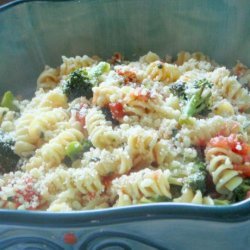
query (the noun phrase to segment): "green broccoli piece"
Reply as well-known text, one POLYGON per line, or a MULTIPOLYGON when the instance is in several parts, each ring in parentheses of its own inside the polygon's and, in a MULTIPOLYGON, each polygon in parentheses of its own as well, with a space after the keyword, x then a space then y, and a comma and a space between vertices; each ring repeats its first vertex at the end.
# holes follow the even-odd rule
POLYGON ((206 191, 206 175, 207 177, 206 167, 204 163, 200 162, 197 162, 194 167, 193 174, 189 175, 186 179, 185 183, 187 187, 191 188, 194 192, 198 190, 200 190, 202 193, 203 195, 206 191))
POLYGON ((83 154, 84 153, 90 150, 91 147, 93 147, 93 143, 92 145, 91 141, 87 140, 85 140, 82 145, 83 150, 83 154))
POLYGON ((66 149, 66 154, 65 161, 67 165, 68 165, 79 158, 81 158, 82 154, 85 152, 89 151, 90 148, 93 147, 92 143, 90 141, 86 140, 85 140, 81 143, 77 141, 74 141, 68 144, 65 149, 66 149))
POLYGON ((250 191, 250 179, 244 179, 242 183, 233 191, 235 200, 237 202, 241 201, 245 199, 246 199, 247 192, 250 191))
POLYGON ((211 92, 209 89, 211 88, 211 84, 205 79, 195 82, 194 86, 198 89, 195 93, 191 95, 187 101, 186 105, 185 105, 183 110, 182 115, 186 117, 191 117, 197 114, 199 114, 207 112, 209 110, 210 102, 211 92))
POLYGON ((172 194, 172 198, 177 198, 181 196, 181 192, 182 186, 173 184, 171 184, 170 187, 170 193, 172 194))
POLYGON ((172 201, 171 199, 165 196, 160 196, 156 197, 153 197, 149 198, 143 197, 140 201, 140 203, 145 203, 143 204, 150 203, 164 202, 168 202, 172 201))
POLYGON ((93 92, 92 89, 93 85, 88 75, 86 70, 82 69, 77 69, 69 75, 69 77, 66 81, 62 86, 63 93, 68 97, 69 101, 71 101, 79 97, 84 96, 89 99, 90 98, 93 96, 93 92))
POLYGON ((66 146, 66 154, 71 160, 72 161, 76 160, 80 155, 83 151, 83 147, 78 141, 74 141, 70 143, 66 146))
POLYGON ((218 206, 225 205, 229 205, 230 203, 230 201, 229 200, 219 199, 213 199, 215 205, 220 205, 218 206))
POLYGON ((87 70, 82 68, 78 69, 71 73, 66 81, 62 86, 63 93, 68 97, 69 101, 71 101, 79 97, 84 96, 89 99, 89 98, 93 97, 93 93, 92 88, 97 85, 98 81, 98 77, 104 73, 110 71, 110 67, 109 63, 101 62, 88 71, 87 70))
POLYGON ((115 119, 114 119, 109 107, 105 107, 101 108, 101 110, 104 115, 106 120, 111 122, 112 124, 112 125, 116 126, 119 125, 119 121, 115 119))
POLYGON ((187 98, 185 91, 186 89, 186 83, 182 82, 178 82, 176 83, 171 85, 170 88, 171 93, 183 100, 186 100, 187 98))
POLYGON ((1 102, 0 106, 3 107, 5 107, 9 109, 10 110, 17 111, 18 109, 16 105, 14 103, 15 98, 12 92, 10 91, 6 91, 3 96, 1 102))
POLYGON ((99 64, 94 67, 90 70, 89 75, 92 78, 96 78, 100 76, 104 73, 106 73, 110 71, 110 64, 106 62, 100 62, 99 64))
POLYGON ((0 173, 6 173, 12 171, 16 168, 17 163, 19 159, 19 156, 14 153, 13 149, 12 149, 15 143, 15 141, 10 137, 6 134, 4 132, 0 131, 0 173))

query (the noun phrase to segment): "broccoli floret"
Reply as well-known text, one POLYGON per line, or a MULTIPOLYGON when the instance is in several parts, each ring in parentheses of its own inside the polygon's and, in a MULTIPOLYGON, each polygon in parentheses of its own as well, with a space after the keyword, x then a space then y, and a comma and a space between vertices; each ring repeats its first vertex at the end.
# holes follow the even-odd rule
POLYGON ((71 160, 72 161, 76 160, 80 155, 83 151, 83 146, 77 141, 72 141, 74 142, 69 143, 66 148, 66 154, 71 160))
POLYGON ((14 153, 13 149, 12 149, 15 143, 15 141, 7 135, 1 131, 0 132, 0 173, 6 173, 14 170, 16 166, 19 159, 19 156, 14 153))
POLYGON ((87 152, 93 146, 91 142, 87 140, 85 140, 81 143, 77 141, 74 141, 68 144, 66 148, 66 157, 67 157, 72 161, 73 161, 81 157, 83 153, 87 152))
POLYGON ((149 198, 143 197, 140 201, 140 203, 153 203, 164 202, 168 202, 172 201, 171 199, 165 196, 160 196, 156 197, 153 197, 149 198))
POLYGON ((185 94, 186 87, 186 83, 182 82, 178 82, 176 83, 171 85, 170 88, 171 93, 179 97, 180 99, 185 100, 187 99, 186 92, 185 94))
POLYGON ((231 203, 229 202, 231 201, 227 200, 222 199, 224 200, 220 199, 213 199, 215 205, 219 205, 219 206, 224 205, 228 205, 231 203))
POLYGON ((115 126, 119 125, 119 121, 118 120, 114 119, 109 107, 104 107, 100 109, 102 110, 102 112, 105 116, 105 118, 107 121, 111 121, 113 123, 111 124, 115 126))
POLYGON ((104 62, 100 62, 100 63, 92 68, 88 71, 85 69, 81 68, 76 70, 70 74, 68 78, 64 83, 62 87, 64 94, 68 97, 69 101, 71 101, 79 97, 84 96, 89 99, 89 98, 93 97, 93 93, 92 88, 97 85, 98 81, 98 77, 104 73, 109 71, 110 70, 110 66, 108 63, 104 62))
POLYGON ((171 184, 170 187, 170 193, 172 194, 172 198, 177 198, 181 196, 181 192, 182 186, 171 184))
POLYGON ((204 79, 194 83, 194 87, 198 90, 188 98, 186 105, 184 107, 182 114, 183 115, 186 117, 191 117, 197 114, 203 114, 209 111, 211 92, 210 87, 211 89, 211 84, 205 79, 204 79))
POLYGON ((235 189, 233 193, 234 193, 234 197, 236 202, 242 201, 242 200, 246 199, 247 192, 250 191, 250 179, 244 179, 242 183, 235 189))
POLYGON ((91 141, 87 140, 85 140, 82 145, 83 153, 84 153, 89 151, 92 146, 93 148, 93 143, 92 145, 91 141))
POLYGON ((110 71, 110 64, 106 62, 100 62, 99 64, 94 67, 90 70, 89 75, 92 78, 94 78, 98 77, 104 73, 106 73, 110 71))
POLYGON ((201 162, 199 162, 195 164, 194 169, 194 173, 190 175, 186 178, 186 182, 185 184, 195 192, 195 191, 200 190, 202 193, 203 195, 206 191, 206 176, 207 174, 205 164, 201 162))
POLYGON ((16 106, 14 102, 15 98, 12 92, 10 91, 6 91, 3 96, 1 102, 0 106, 3 107, 5 107, 9 109, 9 110, 18 111, 18 107, 16 106))
POLYGON ((71 101, 79 97, 84 96, 87 98, 91 98, 93 95, 92 87, 93 87, 92 83, 88 75, 86 70, 82 69, 77 69, 69 75, 69 77, 63 85, 62 84, 63 93, 68 97, 69 101, 71 101))

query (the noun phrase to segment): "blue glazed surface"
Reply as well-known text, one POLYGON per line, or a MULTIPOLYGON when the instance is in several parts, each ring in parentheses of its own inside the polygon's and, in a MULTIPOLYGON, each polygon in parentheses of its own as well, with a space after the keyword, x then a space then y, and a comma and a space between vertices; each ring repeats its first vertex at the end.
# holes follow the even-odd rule
MULTIPOLYGON (((45 64, 53 66, 59 65, 61 55, 71 56, 87 54, 91 55, 98 54, 105 58, 117 51, 122 52, 129 59, 137 58, 151 49, 163 56, 167 53, 173 55, 182 50, 195 51, 199 50, 205 52, 220 63, 230 66, 238 59, 250 66, 250 3, 246 0, 184 0, 84 0, 80 1, 18 1, 0 8, 0 59, 0 95, 5 90, 10 89, 27 96, 34 92, 36 77, 42 71, 45 64)), ((177 204, 155 204, 102 210, 54 214, 45 212, 15 211, 0 210, 0 249, 14 250, 19 249, 144 249, 193 249, 244 250, 250 248, 250 200, 227 207, 214 207, 177 204), (67 232, 76 235, 77 241, 71 245, 64 242, 64 236, 67 232)))

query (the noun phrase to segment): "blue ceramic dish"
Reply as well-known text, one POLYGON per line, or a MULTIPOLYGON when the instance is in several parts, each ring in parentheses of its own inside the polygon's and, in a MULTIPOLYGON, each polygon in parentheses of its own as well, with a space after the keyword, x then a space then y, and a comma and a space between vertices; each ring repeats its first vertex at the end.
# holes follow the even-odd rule
MULTIPOLYGON (((202 51, 221 63, 230 66, 238 59, 250 66, 250 4, 248 0, 143 0, 83 0, 81 1, 19 1, 0 7, 0 94, 9 89, 28 97, 34 91, 36 78, 46 64, 53 66, 59 65, 61 55, 69 56, 86 54, 91 55, 97 54, 106 59, 117 50, 129 59, 133 59, 151 50, 161 55, 170 54, 175 55, 179 50, 202 51)), ((0 210, 0 249, 99 249, 169 249, 173 250, 192 249, 245 250, 250 248, 250 200, 230 206, 213 207, 177 204, 153 204, 93 211, 65 213, 58 214, 45 212, 39 212, 0 210)))

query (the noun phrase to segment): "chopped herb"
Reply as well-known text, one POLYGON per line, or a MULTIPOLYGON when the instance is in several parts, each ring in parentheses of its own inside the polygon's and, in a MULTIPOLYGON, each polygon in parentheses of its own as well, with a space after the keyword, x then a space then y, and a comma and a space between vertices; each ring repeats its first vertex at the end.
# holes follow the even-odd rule
POLYGON ((160 69, 164 68, 162 67, 164 66, 160 63, 156 66, 160 69))
POLYGON ((186 83, 184 82, 178 82, 176 83, 175 83, 170 86, 170 90, 173 95, 177 96, 182 100, 186 100, 187 98, 185 91, 186 91, 186 83))

